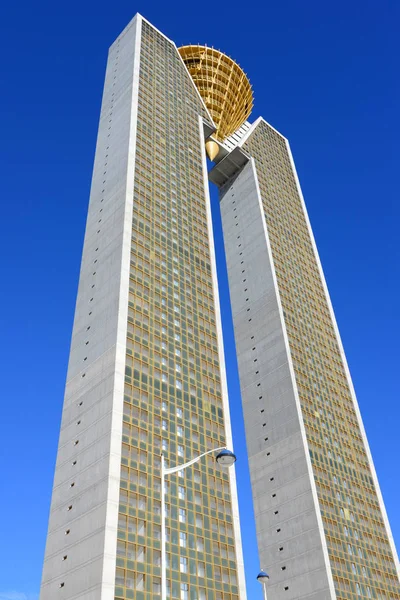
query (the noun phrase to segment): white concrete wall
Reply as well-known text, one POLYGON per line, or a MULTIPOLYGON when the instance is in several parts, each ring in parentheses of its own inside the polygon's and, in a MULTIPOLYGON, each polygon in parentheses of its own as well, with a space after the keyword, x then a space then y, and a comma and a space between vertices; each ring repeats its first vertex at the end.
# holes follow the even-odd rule
POLYGON ((114 600, 116 540, 119 494, 126 336, 128 301, 134 165, 141 18, 137 15, 110 48, 102 105, 74 324, 48 532, 40 598, 44 600, 114 600))
POLYGON ((329 600, 335 597, 316 497, 316 493, 300 409, 271 253, 254 163, 251 159, 237 177, 221 190, 221 211, 240 380, 261 568, 267 569, 271 577, 268 592, 269 600, 283 600, 302 599, 329 600))

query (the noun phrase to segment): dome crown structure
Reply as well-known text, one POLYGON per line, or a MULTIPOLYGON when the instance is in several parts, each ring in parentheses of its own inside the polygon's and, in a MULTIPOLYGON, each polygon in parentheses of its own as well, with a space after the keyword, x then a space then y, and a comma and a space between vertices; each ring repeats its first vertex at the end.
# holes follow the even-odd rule
POLYGON ((198 90, 216 125, 216 130, 214 137, 221 142, 236 131, 246 120, 250 114, 253 106, 253 95, 251 85, 247 76, 238 64, 229 57, 221 52, 210 47, 197 45, 188 45, 179 48, 178 50, 198 90))

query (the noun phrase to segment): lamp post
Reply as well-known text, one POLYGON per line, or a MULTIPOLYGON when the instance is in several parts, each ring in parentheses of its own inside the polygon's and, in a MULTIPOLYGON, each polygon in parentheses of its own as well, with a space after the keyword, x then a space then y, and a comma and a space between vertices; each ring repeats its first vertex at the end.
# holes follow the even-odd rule
POLYGON ((189 461, 187 463, 170 468, 165 468, 165 460, 163 454, 161 456, 161 600, 166 600, 166 529, 165 506, 165 478, 169 475, 185 469, 199 461, 203 457, 214 452, 219 452, 216 458, 217 463, 224 467, 230 468, 236 461, 236 455, 225 447, 221 447, 208 451, 189 461))
POLYGON ((267 600, 267 591, 266 587, 269 580, 269 575, 263 570, 262 569, 258 575, 257 574, 257 579, 259 582, 263 587, 264 600, 267 600))

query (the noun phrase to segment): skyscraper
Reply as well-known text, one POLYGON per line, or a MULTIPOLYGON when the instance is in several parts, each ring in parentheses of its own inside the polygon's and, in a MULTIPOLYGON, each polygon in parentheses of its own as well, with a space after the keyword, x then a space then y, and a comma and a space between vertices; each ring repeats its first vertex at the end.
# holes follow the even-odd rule
POLYGON ((247 123, 252 106, 251 85, 241 68, 225 54, 207 47, 187 46, 179 48, 138 14, 110 47, 104 90, 76 308, 42 582, 41 600, 148 600, 161 597, 161 494, 165 492, 167 524, 167 593, 182 600, 246 600, 235 474, 223 471, 208 458, 172 476, 161 490, 161 452, 171 468, 216 447, 232 447, 205 149, 214 163, 209 178, 220 187, 221 208, 261 565, 271 572, 270 598, 348 599, 353 597, 400 598, 396 553, 287 140, 263 120, 247 123))
MULTIPOLYGON (((128 599, 143 600, 159 597, 161 580, 161 500, 160 452, 172 467, 207 450, 232 445, 206 165, 204 137, 214 130, 213 122, 173 42, 137 15, 111 46, 108 59, 75 316, 41 590, 41 600, 69 599, 100 600, 128 599)), ((234 471, 224 472, 209 458, 169 478, 166 493, 168 542, 167 546, 169 594, 176 599, 244 600, 245 590, 234 471)))
POLYGON ((209 176, 220 188, 221 210, 254 505, 260 561, 270 574, 269 597, 275 600, 287 598, 324 600, 357 598, 400 599, 398 559, 342 345, 288 142, 283 136, 260 117, 250 126, 247 122, 235 137, 235 145, 228 155, 223 147, 209 176))

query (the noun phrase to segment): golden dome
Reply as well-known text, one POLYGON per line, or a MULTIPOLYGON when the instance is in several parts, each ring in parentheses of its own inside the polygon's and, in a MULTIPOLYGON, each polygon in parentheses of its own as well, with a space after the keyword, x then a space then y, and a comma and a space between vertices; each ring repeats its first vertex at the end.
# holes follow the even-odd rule
POLYGON ((178 50, 201 96, 211 115, 216 126, 215 139, 222 141, 235 132, 246 120, 250 115, 253 105, 253 96, 250 82, 242 69, 231 58, 217 50, 205 46, 193 45, 180 47, 178 50))

